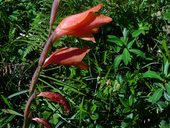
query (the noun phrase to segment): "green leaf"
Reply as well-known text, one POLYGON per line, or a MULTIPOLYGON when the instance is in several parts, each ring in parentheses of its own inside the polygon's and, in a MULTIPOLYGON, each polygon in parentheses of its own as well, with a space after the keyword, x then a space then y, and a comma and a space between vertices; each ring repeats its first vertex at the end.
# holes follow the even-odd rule
POLYGON ((91 112, 94 113, 96 111, 97 107, 97 105, 95 103, 91 108, 91 112))
POLYGON ((161 88, 157 89, 153 94, 154 95, 149 96, 149 101, 153 103, 155 103, 161 98, 163 91, 163 89, 161 88))
POLYGON ((170 82, 165 85, 166 90, 170 96, 170 82))
POLYGON ((128 43, 127 48, 130 49, 136 40, 137 39, 134 39, 128 43))
POLYGON ((137 49, 130 49, 129 51, 137 55, 138 56, 143 57, 144 59, 145 55, 146 54, 141 51, 142 50, 137 49))
POLYGON ((165 121, 166 120, 162 120, 159 125, 159 128, 170 128, 170 123, 165 121))
POLYGON ((169 52, 167 44, 167 42, 165 41, 160 42, 162 43, 162 46, 165 51, 166 54, 169 58, 169 52))
POLYGON ((146 78, 153 78, 158 79, 162 81, 163 80, 160 76, 159 73, 152 71, 148 71, 144 73, 143 72, 143 77, 146 78))
POLYGON ((167 59, 166 62, 165 61, 163 72, 166 77, 168 74, 169 65, 170 65, 167 59))
POLYGON ((2 94, 1 96, 5 104, 11 109, 13 109, 13 108, 10 104, 10 103, 7 98, 5 98, 2 94))
POLYGON ((137 37, 141 34, 144 34, 146 32, 142 29, 138 29, 140 30, 136 30, 132 33, 132 37, 137 37))
POLYGON ((122 46, 123 45, 123 41, 119 38, 113 35, 109 35, 108 37, 109 39, 108 40, 109 42, 113 42, 117 44, 118 46, 122 46))
POLYGON ((132 106, 134 102, 134 96, 130 95, 132 96, 129 96, 129 101, 128 99, 129 103, 129 106, 132 106))
POLYGON ((123 37, 121 37, 122 41, 123 41, 124 45, 127 45, 129 38, 128 39, 129 32, 125 27, 123 31, 122 34, 123 32, 123 37))
POLYGON ((2 109, 2 112, 12 114, 12 115, 23 116, 23 115, 13 110, 9 109, 2 109))
POLYGON ((22 90, 24 91, 20 91, 16 93, 11 94, 13 95, 8 96, 9 99, 16 96, 27 93, 29 91, 27 90, 22 90))
POLYGON ((166 11, 163 16, 165 16, 163 18, 170 21, 170 10, 166 10, 166 11))
POLYGON ((129 51, 128 52, 127 48, 125 48, 122 54, 122 59, 125 65, 127 66, 130 61, 131 61, 131 57, 129 51))
POLYGON ((127 36, 128 38, 129 31, 125 28, 124 27, 122 34, 123 32, 123 37, 126 41, 127 36))
POLYGON ((129 107, 128 102, 129 101, 126 101, 120 98, 120 101, 124 107, 127 107, 125 108, 129 107))
POLYGON ((168 101, 170 101, 170 95, 168 93, 164 92, 164 98, 168 101))
POLYGON ((98 113, 93 113, 95 114, 91 115, 91 119, 93 120, 97 120, 99 117, 98 113))
POLYGON ((114 68, 118 68, 119 65, 122 59, 122 55, 118 55, 114 60, 114 68))

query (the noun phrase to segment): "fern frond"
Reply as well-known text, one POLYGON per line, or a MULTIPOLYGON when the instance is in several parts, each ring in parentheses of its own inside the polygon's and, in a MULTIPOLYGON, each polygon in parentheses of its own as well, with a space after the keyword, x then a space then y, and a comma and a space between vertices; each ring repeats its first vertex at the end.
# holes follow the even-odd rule
POLYGON ((35 51, 39 53, 42 51, 42 45, 46 40, 48 36, 49 23, 51 7, 52 3, 52 1, 50 1, 42 0, 38 2, 38 5, 40 5, 39 10, 39 12, 37 12, 37 16, 32 20, 34 21, 30 24, 30 28, 27 33, 28 34, 21 34, 21 36, 16 39, 17 40, 15 41, 20 43, 20 45, 24 46, 25 52, 24 50, 23 58, 26 58, 28 54, 29 54, 35 51))

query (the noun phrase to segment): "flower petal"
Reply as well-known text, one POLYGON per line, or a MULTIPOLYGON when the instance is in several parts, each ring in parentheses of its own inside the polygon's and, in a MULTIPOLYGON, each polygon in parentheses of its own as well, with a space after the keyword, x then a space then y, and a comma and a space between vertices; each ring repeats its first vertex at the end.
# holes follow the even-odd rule
POLYGON ((90 66, 82 62, 78 63, 73 65, 76 66, 80 68, 81 69, 88 69, 89 67, 90 66))
POLYGON ((98 16, 96 16, 95 20, 92 21, 89 25, 85 26, 84 26, 83 30, 85 31, 94 30, 94 28, 98 28, 104 24, 106 24, 112 21, 112 17, 111 19, 110 17, 98 14, 98 16))
POLYGON ((54 92, 41 92, 36 96, 39 97, 44 97, 50 99, 50 100, 59 104, 62 105, 65 109, 67 113, 70 113, 70 108, 66 100, 61 94, 54 92))
POLYGON ((82 33, 84 34, 74 35, 80 37, 82 39, 87 41, 91 41, 95 43, 96 42, 94 36, 90 33, 82 33))
POLYGON ((102 4, 98 4, 98 5, 84 12, 77 14, 69 16, 62 20, 62 21, 58 26, 58 28, 63 29, 74 29, 78 27, 80 27, 79 25, 81 24, 81 27, 83 24, 87 24, 86 23, 90 21, 88 20, 93 20, 92 18, 94 17, 89 13, 93 12, 93 13, 98 11, 102 6, 102 4))
POLYGON ((48 121, 42 118, 38 118, 36 117, 31 120, 33 120, 37 122, 38 123, 43 124, 45 128, 52 128, 48 121))
POLYGON ((58 50, 52 54, 46 59, 42 67, 44 68, 48 66, 50 64, 68 65, 75 65, 81 62, 82 60, 85 56, 90 50, 90 48, 89 47, 81 48, 77 48, 73 47, 69 48, 65 47, 66 48, 62 48, 58 50))

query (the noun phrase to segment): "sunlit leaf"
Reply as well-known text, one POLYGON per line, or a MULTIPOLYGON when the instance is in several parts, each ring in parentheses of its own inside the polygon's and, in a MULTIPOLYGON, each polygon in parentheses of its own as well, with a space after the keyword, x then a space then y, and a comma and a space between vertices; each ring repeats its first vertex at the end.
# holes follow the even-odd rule
POLYGON ((132 34, 133 37, 137 37, 141 34, 144 34, 146 32, 144 30, 140 29, 139 30, 135 30, 132 34))
POLYGON ((166 77, 168 74, 168 70, 170 65, 168 60, 167 59, 164 65, 163 72, 166 77))
POLYGON ((119 65, 122 59, 122 55, 118 55, 114 60, 114 68, 118 68, 119 65))
POLYGON ((124 27, 122 34, 123 32, 123 41, 125 45, 127 44, 129 32, 126 27, 125 29, 124 27))
POLYGON ((161 98, 163 91, 163 89, 161 88, 157 89, 153 94, 154 95, 149 96, 149 101, 153 102, 151 103, 155 103, 161 98))
POLYGON ((127 48, 125 48, 122 54, 122 59, 125 65, 129 65, 127 64, 131 61, 131 57, 129 51, 128 52, 127 48))
POLYGON ((146 78, 153 78, 161 80, 164 80, 160 77, 159 73, 152 71, 148 71, 144 73, 143 72, 143 77, 146 78))
POLYGON ((123 41, 119 38, 113 35, 109 35, 108 37, 108 41, 115 43, 119 46, 122 46, 123 45, 123 41))

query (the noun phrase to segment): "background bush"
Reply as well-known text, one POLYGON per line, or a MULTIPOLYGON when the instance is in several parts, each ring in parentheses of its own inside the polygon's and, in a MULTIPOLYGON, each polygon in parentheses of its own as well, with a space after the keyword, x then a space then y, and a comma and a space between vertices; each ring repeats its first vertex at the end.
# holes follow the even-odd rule
MULTIPOLYGON (((70 115, 65 114, 62 107, 47 100, 37 99, 32 107, 35 116, 46 117, 54 127, 79 127, 83 128, 90 127, 102 128, 109 127, 115 128, 150 127, 155 127, 166 128, 170 127, 170 83, 169 79, 170 51, 170 2, 166 0, 157 1, 153 0, 110 0, 62 0, 56 20, 55 26, 66 16, 80 12, 98 4, 103 3, 102 13, 113 18, 113 22, 102 27, 100 32, 96 36, 97 43, 95 44, 72 37, 64 37, 54 43, 52 51, 63 46, 77 46, 82 47, 88 45, 92 48, 91 53, 84 59, 90 66, 89 70, 81 70, 74 67, 55 66, 51 66, 47 69, 43 70, 40 75, 37 87, 37 91, 43 91, 48 90, 60 93, 65 96, 69 103, 72 111, 70 115)), ((48 36, 48 30, 51 6, 53 1, 39 0, 41 1, 29 0, 0 0, 0 19, 1 23, 0 30, 0 60, 0 70, 1 74, 0 79, 0 93, 1 97, 0 102, 1 106, 0 119, 0 127, 21 127, 23 122, 22 116, 26 101, 28 98, 28 92, 29 82, 37 64, 37 60, 42 50, 42 47, 48 36)), ((37 124, 33 123, 31 127, 41 127, 37 124)))

